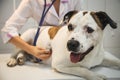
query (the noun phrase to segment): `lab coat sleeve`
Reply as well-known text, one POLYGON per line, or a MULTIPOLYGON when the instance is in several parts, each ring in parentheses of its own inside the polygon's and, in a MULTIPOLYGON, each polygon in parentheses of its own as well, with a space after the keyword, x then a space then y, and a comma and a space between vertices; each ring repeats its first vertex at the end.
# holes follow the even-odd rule
POLYGON ((7 43, 12 37, 17 36, 18 36, 18 32, 21 28, 26 22, 28 18, 32 16, 32 7, 30 3, 30 0, 22 0, 19 6, 15 11, 11 17, 6 21, 5 26, 1 29, 1 33, 3 40, 4 43, 7 43))

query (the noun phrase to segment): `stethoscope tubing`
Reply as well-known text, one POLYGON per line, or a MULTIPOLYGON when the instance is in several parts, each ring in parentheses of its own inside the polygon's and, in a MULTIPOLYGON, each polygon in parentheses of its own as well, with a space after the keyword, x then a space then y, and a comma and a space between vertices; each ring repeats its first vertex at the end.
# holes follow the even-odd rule
POLYGON ((56 0, 53 0, 49 7, 48 8, 47 10, 46 7, 46 3, 47 5, 46 0, 44 0, 44 8, 42 14, 41 20, 40 20, 38 29, 37 30, 36 34, 34 38, 33 45, 36 46, 36 43, 39 35, 40 29, 40 28, 42 25, 46 15, 49 10, 52 6, 56 0))

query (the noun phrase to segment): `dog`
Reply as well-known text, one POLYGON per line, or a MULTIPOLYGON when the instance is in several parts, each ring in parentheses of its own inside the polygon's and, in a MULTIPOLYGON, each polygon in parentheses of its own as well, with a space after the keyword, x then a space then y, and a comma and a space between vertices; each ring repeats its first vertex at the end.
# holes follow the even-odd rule
MULTIPOLYGON (((64 21, 67 21, 63 27, 45 27, 41 28, 40 34, 36 43, 38 47, 41 47, 46 49, 51 50, 52 54, 51 58, 45 61, 41 61, 44 63, 50 63, 53 69, 56 71, 63 73, 79 76, 84 78, 88 80, 105 80, 106 78, 105 76, 94 72, 90 70, 92 68, 96 66, 103 66, 118 69, 120 69, 120 59, 117 58, 111 54, 105 51, 103 47, 103 32, 108 23, 111 28, 115 29, 117 28, 117 24, 107 15, 107 13, 101 11, 99 12, 95 12, 87 11, 89 12, 79 11, 73 11, 71 12, 66 14, 64 18, 69 20, 64 20, 63 22, 64 24, 64 21)), ((14 66, 17 64, 15 63, 22 64, 20 63, 24 64, 25 58, 24 60, 26 52, 24 51, 18 50, 16 55, 17 55, 15 59, 15 57, 11 57, 10 61, 6 64, 9 66, 14 66)), ((31 29, 27 31, 20 37, 24 40, 30 44, 33 43, 32 40, 28 40, 35 37, 32 34, 29 38, 28 36, 29 36, 31 32, 35 32, 36 30, 31 29)))

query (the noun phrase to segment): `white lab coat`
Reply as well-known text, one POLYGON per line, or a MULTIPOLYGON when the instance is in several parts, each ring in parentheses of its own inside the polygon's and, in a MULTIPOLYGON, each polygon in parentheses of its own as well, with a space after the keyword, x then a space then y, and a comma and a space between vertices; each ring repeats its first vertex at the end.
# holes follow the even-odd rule
MULTIPOLYGON (((28 19, 28 18, 32 18, 31 17, 37 21, 39 24, 39 22, 41 18, 42 13, 44 6, 44 0, 22 0, 19 6, 15 11, 11 17, 7 20, 5 26, 2 28, 1 32, 3 33, 1 33, 3 40, 4 43, 6 43, 12 38, 10 37, 18 36, 18 31, 21 29, 28 19)), ((59 25, 60 21, 62 20, 64 15, 69 11, 74 10, 81 10, 81 0, 61 0, 60 5, 59 17, 57 14, 54 8, 54 6, 51 7, 44 20, 43 26, 44 25, 59 25)), ((51 2, 51 0, 47 0, 47 8, 51 2)))

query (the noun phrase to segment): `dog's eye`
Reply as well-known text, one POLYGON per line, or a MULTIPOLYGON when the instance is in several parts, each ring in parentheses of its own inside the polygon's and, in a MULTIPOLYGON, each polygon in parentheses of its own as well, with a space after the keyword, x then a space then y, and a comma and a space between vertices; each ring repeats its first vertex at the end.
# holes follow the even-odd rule
POLYGON ((94 32, 94 31, 91 27, 87 27, 87 32, 90 33, 94 32))
POLYGON ((71 31, 74 29, 72 24, 69 24, 68 26, 68 30, 71 31))

